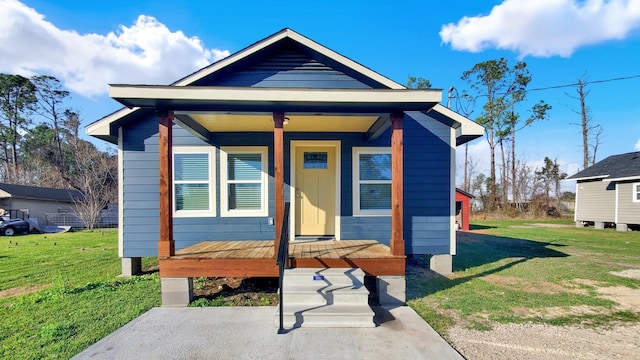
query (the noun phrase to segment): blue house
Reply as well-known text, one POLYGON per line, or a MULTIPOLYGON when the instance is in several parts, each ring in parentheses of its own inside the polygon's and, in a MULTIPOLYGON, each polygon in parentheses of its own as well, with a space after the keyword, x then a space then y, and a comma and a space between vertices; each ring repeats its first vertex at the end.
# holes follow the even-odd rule
POLYGON ((455 147, 482 136, 484 128, 439 104, 443 93, 434 89, 409 89, 289 29, 284 29, 168 86, 148 85, 110 85, 110 96, 126 107, 87 126, 88 134, 119 146, 119 251, 125 276, 140 271, 142 256, 158 256, 164 305, 183 304, 190 298, 191 278, 203 276, 279 276, 274 257, 283 231, 289 235, 291 266, 298 268, 360 268, 367 275, 378 278, 380 299, 387 295, 395 301, 404 302, 405 259, 407 255, 432 254, 431 268, 442 273, 451 272, 451 256, 456 254, 455 231, 455 147), (286 201, 291 205, 289 221, 283 224, 286 201))

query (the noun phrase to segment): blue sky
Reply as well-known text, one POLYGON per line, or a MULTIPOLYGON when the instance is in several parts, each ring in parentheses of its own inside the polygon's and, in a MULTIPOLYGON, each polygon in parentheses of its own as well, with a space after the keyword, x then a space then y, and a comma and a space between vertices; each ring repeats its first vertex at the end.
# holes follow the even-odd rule
MULTIPOLYGON (((504 57, 512 64, 519 60, 526 61, 533 78, 528 88, 544 88, 575 83, 583 74, 588 81, 632 77, 628 79, 590 84, 587 104, 591 110, 594 123, 603 125, 604 131, 596 159, 640 149, 640 104, 639 99, 640 77, 640 0, 572 0, 434 1, 324 1, 320 2, 268 1, 191 1, 182 3, 174 1, 80 1, 0 0, 0 14, 4 20, 0 25, 0 71, 7 73, 50 74, 60 78, 72 92, 71 106, 80 110, 84 126, 119 108, 119 104, 107 97, 108 83, 142 83, 167 84, 230 53, 235 52, 283 28, 288 27, 404 85, 409 74, 430 79, 434 88, 442 88, 445 105, 448 87, 454 86, 459 92, 470 87, 459 78, 476 63, 504 57)), ((566 173, 575 173, 582 165, 581 140, 577 101, 566 94, 575 95, 575 87, 531 91, 520 111, 526 117, 526 108, 542 99, 553 106, 550 119, 520 131, 516 150, 519 157, 535 166, 546 156, 558 159, 566 173)), ((487 145, 483 138, 472 143, 471 150, 480 171, 487 168, 487 145)), ((478 107, 471 117, 478 116, 482 110, 478 107)))

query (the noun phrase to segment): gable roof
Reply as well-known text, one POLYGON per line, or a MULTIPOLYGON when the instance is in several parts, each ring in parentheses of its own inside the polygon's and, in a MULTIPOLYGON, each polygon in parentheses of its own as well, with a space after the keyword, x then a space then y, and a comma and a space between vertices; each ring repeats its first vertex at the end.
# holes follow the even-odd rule
MULTIPOLYGON (((312 40, 299 34, 291 29, 286 28, 278 32, 210 65, 195 72, 171 84, 170 86, 186 86, 190 85, 251 56, 277 43, 289 39, 302 45, 340 64, 357 72, 389 89, 405 89, 405 87, 354 61, 312 40)), ((86 131, 89 135, 100 138, 111 143, 117 143, 117 137, 111 129, 111 125, 117 122, 124 120, 134 114, 144 109, 137 107, 130 108, 124 107, 86 126, 86 131)))
POLYGON ((456 192, 457 192, 471 199, 475 198, 475 196, 470 193, 465 191, 461 189, 456 187, 456 192))
POLYGON ((628 153, 610 156, 599 162, 567 178, 569 180, 585 180, 604 179, 613 181, 640 179, 640 152, 632 152, 628 153))
POLYGON ((216 81, 231 73, 256 64, 254 61, 279 49, 291 50, 292 46, 299 51, 284 56, 284 58, 257 64, 269 68, 286 58, 290 65, 292 60, 302 62, 294 67, 297 72, 325 66, 336 73, 345 75, 353 81, 369 89, 305 88, 301 90, 269 87, 262 84, 248 85, 244 84, 237 88, 243 96, 240 102, 244 111, 251 105, 258 111, 266 110, 259 101, 261 96, 282 94, 287 95, 272 99, 268 110, 274 110, 273 104, 287 105, 287 111, 291 111, 291 104, 306 106, 308 111, 313 105, 327 111, 329 101, 334 111, 340 111, 340 97, 349 94, 365 94, 353 102, 347 102, 352 111, 358 103, 370 112, 378 103, 387 109, 400 99, 396 110, 414 110, 407 107, 413 106, 417 110, 431 109, 432 118, 456 129, 456 137, 458 145, 482 136, 485 128, 437 103, 441 101, 441 90, 432 89, 424 90, 411 90, 344 56, 290 29, 286 28, 179 80, 168 86, 130 85, 111 85, 110 96, 127 106, 87 126, 86 130, 87 134, 115 144, 118 140, 118 129, 122 123, 139 116, 152 113, 157 106, 169 106, 176 111, 181 105, 195 111, 200 106, 209 110, 217 106, 225 106, 224 111, 234 111, 227 97, 237 89, 224 82, 216 84, 216 81), (313 100, 312 105, 304 104, 298 100, 299 92, 316 98, 317 93, 329 95, 325 102, 313 100), (373 100, 361 100, 376 97, 383 98, 391 93, 390 101, 373 100), (213 92, 221 96, 205 99, 201 97, 213 92), (138 98, 144 92, 149 99, 138 98), (408 97, 412 92, 417 101, 408 97), (314 54, 309 58, 304 58, 305 54, 314 54), (403 95, 393 92, 407 92, 403 95), (316 58, 321 61, 312 62, 316 58), (294 97, 287 94, 294 93, 294 97))
POLYGON ((16 198, 40 200, 47 200, 52 201, 67 202, 71 203, 82 198, 83 194, 79 191, 75 190, 49 188, 2 183, 0 183, 0 198, 16 198))

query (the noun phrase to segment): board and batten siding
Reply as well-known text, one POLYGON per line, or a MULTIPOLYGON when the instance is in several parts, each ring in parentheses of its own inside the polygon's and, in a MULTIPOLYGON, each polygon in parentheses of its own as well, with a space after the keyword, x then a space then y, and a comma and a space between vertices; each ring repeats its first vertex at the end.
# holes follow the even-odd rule
POLYGON ((640 183, 640 180, 635 182, 626 182, 617 184, 618 208, 618 217, 616 222, 622 224, 640 224, 640 201, 633 201, 633 197, 635 194, 634 189, 634 185, 640 183))
POLYGON ((577 200, 575 214, 575 221, 615 222, 615 210, 616 194, 615 185, 608 181, 601 181, 582 182, 577 182, 577 200))

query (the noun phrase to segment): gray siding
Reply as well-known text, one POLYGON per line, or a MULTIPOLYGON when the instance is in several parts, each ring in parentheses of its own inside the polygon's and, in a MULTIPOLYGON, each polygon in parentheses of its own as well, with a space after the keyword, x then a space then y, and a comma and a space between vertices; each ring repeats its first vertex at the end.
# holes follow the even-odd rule
POLYGON ((639 183, 617 183, 618 191, 618 216, 617 223, 624 224, 640 224, 640 202, 633 202, 633 196, 635 195, 634 186, 639 183))
POLYGON ((594 181, 592 182, 579 182, 577 185, 577 199, 575 217, 576 221, 615 222, 615 185, 608 181, 594 181))

